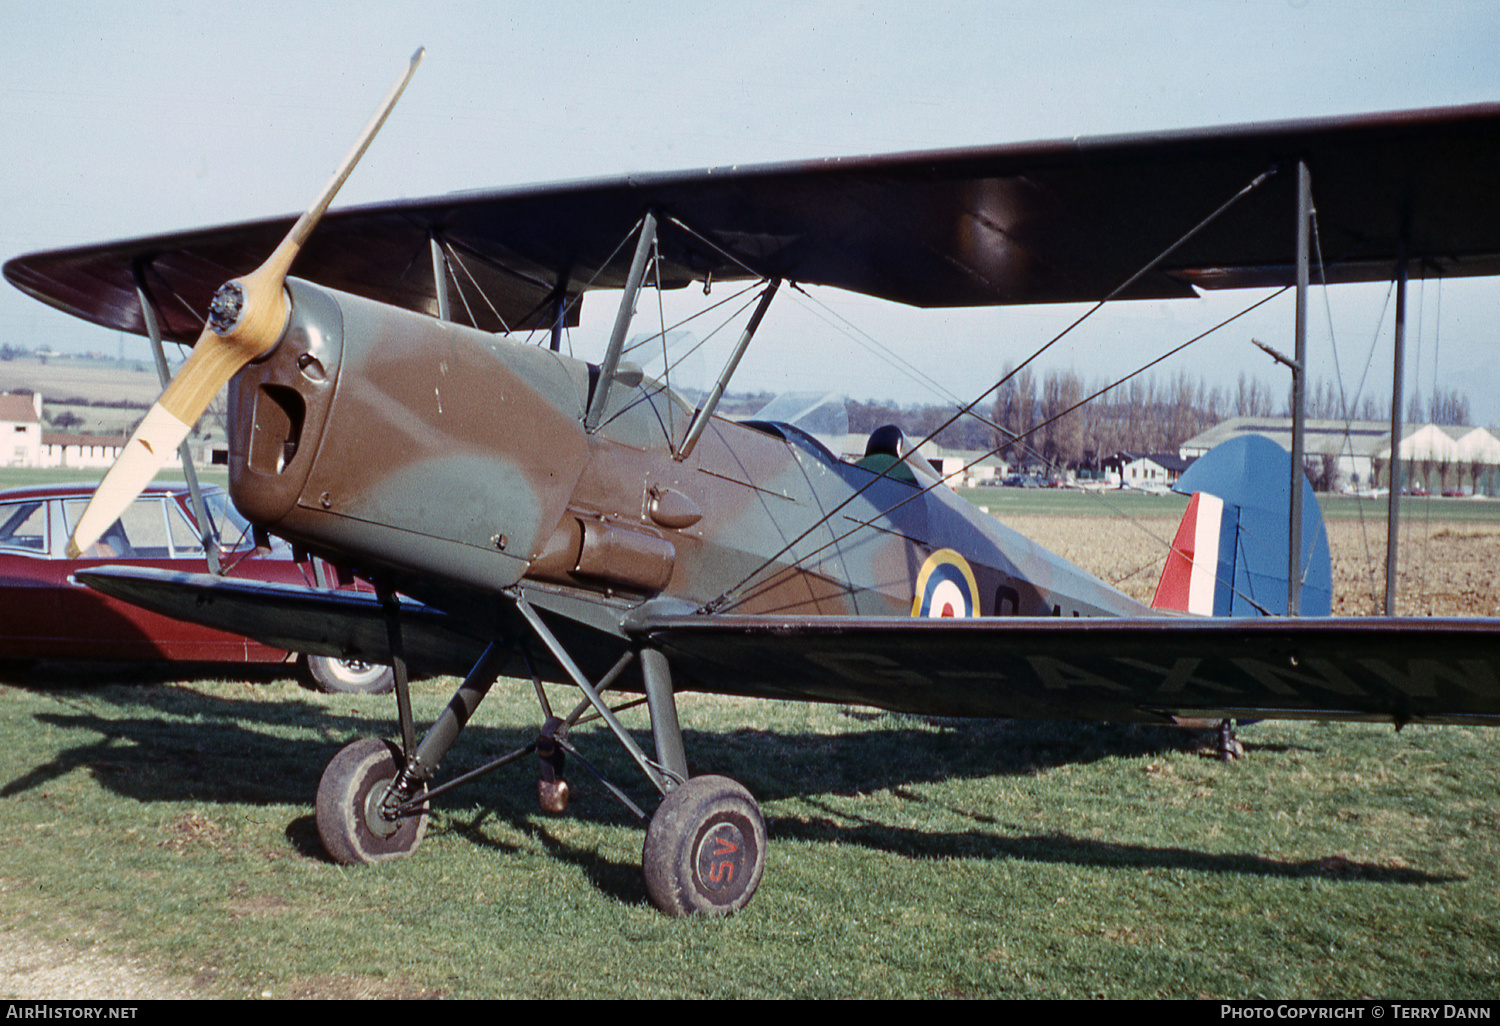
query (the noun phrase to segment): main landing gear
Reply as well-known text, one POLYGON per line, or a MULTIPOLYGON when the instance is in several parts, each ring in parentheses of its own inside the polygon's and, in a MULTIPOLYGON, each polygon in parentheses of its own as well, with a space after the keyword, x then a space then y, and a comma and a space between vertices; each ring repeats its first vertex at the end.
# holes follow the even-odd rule
MULTIPOLYGON (((316 822, 325 849, 336 862, 348 865, 386 861, 411 854, 420 843, 427 826, 430 799, 518 759, 536 754, 540 771, 538 795, 544 811, 561 812, 567 805, 568 786, 562 775, 565 752, 598 776, 567 739, 569 728, 586 719, 602 719, 664 798, 647 826, 642 859, 647 892, 653 904, 669 915, 728 914, 743 908, 754 895, 764 871, 767 836, 764 818, 748 789, 726 777, 709 775, 689 778, 666 658, 650 648, 639 653, 656 757, 648 758, 599 695, 617 681, 637 655, 627 651, 596 685, 587 679, 532 607, 521 597, 517 608, 585 697, 568 717, 554 716, 539 681, 535 684, 545 721, 538 740, 429 790, 428 783, 512 652, 496 642, 481 656, 445 710, 417 746, 411 714, 406 670, 394 614, 388 622, 403 746, 374 738, 355 741, 338 752, 325 770, 317 793, 316 822)), ((616 786, 600 776, 600 782, 641 820, 648 816, 616 786)))
POLYGON ((756 891, 763 873, 767 837, 763 818, 751 794, 737 782, 723 776, 701 776, 690 779, 667 794, 648 826, 643 853, 643 872, 651 901, 664 912, 680 917, 696 913, 728 914, 743 908, 756 891))
POLYGON ((325 849, 334 860, 344 865, 387 861, 408 855, 418 847, 426 830, 428 816, 425 808, 402 814, 393 814, 400 803, 393 788, 403 763, 399 747, 383 739, 367 738, 355 741, 340 750, 326 768, 319 785, 316 803, 316 823, 325 849))

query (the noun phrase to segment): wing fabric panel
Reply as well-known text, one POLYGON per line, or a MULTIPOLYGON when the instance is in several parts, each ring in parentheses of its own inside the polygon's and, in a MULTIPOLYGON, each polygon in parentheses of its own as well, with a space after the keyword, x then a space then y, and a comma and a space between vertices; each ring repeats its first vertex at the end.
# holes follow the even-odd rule
MULTIPOLYGON (((1278 718, 1500 725, 1500 619, 1290 618, 951 618, 657 616, 627 627, 634 641, 666 653, 677 689, 866 705, 919 714, 1161 722, 1177 718, 1278 718)), ((100 567, 74 575, 89 586, 161 613, 253 637, 288 650, 389 662, 384 613, 373 595, 126 567, 100 567)), ((479 639, 436 609, 404 599, 401 620, 404 645, 413 665, 464 673, 490 639, 479 639)), ((606 667, 619 653, 613 650, 589 661, 606 667)))
POLYGON ((677 688, 776 698, 861 704, 920 714, 1160 722, 1174 718, 1286 718, 1500 725, 1500 619, 1145 619, 995 618, 956 620, 683 616, 656 620, 636 631, 637 641, 657 647, 669 657, 677 688))
MULTIPOLYGON (((1283 172, 1301 159, 1310 166, 1329 281, 1389 279, 1404 230, 1414 275, 1500 275, 1500 229, 1492 171, 1500 162, 1500 104, 1141 135, 692 171, 469 193, 332 211, 292 268, 301 278, 424 313, 437 311, 428 240, 435 234, 463 264, 451 274, 482 329, 533 327, 546 323, 549 295, 621 286, 632 253, 617 246, 648 209, 662 218, 662 276, 666 285, 767 276, 837 287, 923 307, 1089 301, 1103 298, 1257 176, 1273 168, 1283 169, 1138 282, 1122 299, 1193 296, 1194 288, 1291 283, 1294 260, 1293 174, 1283 172)), ((50 305, 111 328, 142 333, 132 267, 142 265, 165 315, 166 337, 190 342, 200 330, 197 316, 220 283, 259 264, 292 222, 289 217, 15 258, 4 269, 12 283, 50 305)))
MULTIPOLYGON (((388 664, 391 658, 384 612, 376 596, 367 592, 330 590, 123 566, 103 566, 75 573, 77 580, 114 597, 169 616, 256 638, 290 651, 388 664)), ((484 649, 484 642, 460 631, 444 613, 404 599, 400 618, 404 650, 410 663, 425 669, 464 673, 484 649)))

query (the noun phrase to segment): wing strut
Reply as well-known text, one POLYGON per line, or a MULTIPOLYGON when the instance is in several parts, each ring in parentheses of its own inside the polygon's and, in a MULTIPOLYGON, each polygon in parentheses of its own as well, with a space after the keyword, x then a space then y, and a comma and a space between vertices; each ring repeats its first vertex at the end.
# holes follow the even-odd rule
MULTIPOLYGON (((207 513, 188 442, 185 438, 179 445, 179 455, 191 499, 208 570, 215 576, 224 576, 222 553, 214 535, 213 525, 207 513)), ((131 267, 141 308, 143 321, 151 344, 160 385, 164 390, 171 381, 164 350, 158 311, 149 293, 142 264, 136 261, 131 267)))
POLYGON ((781 280, 773 277, 736 344, 711 392, 702 405, 696 410, 683 443, 674 457, 679 462, 684 460, 691 454, 716 408, 728 384, 778 289, 781 280))
POLYGON ((646 262, 656 240, 656 219, 649 211, 643 218, 638 242, 606 352, 600 367, 599 379, 585 417, 585 430, 591 434, 596 431, 607 403, 611 385, 618 370, 625 337, 634 311, 635 301, 644 275, 646 262))
POLYGON ((435 230, 429 230, 429 240, 436 298, 438 307, 438 318, 443 321, 452 321, 448 281, 448 264, 439 235, 435 230))
POLYGON ((1394 333, 1393 375, 1388 486, 1387 553, 1384 610, 1386 616, 1395 616, 1397 589, 1401 463, 1400 445, 1402 432, 1404 397, 1403 393, 1406 314, 1406 298, 1408 275, 1407 220, 1404 215, 1396 273, 1396 308, 1394 333))
POLYGON ((1305 434, 1306 336, 1309 277, 1310 222, 1312 213, 1311 178, 1306 162, 1298 162, 1295 241, 1296 239, 1295 358, 1292 407, 1293 421, 1290 487, 1287 616, 1300 616, 1300 599, 1302 576, 1302 520, 1305 434))

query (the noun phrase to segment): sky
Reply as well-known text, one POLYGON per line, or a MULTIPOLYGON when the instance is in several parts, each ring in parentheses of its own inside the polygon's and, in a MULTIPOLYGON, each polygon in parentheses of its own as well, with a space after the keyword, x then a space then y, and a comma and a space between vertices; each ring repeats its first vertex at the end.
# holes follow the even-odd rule
MULTIPOLYGON (((417 45, 428 55, 391 119, 339 196, 338 206, 624 173, 1185 128, 1500 100, 1500 5, 1490 0, 1191 0, 873 3, 676 0, 524 3, 88 3, 0 1, 10 48, 0 68, 0 256, 292 213, 311 201, 417 45)), ((810 300, 782 291, 736 378, 737 390, 835 389, 853 398, 921 402, 971 399, 1081 312, 1074 306, 925 312, 821 289, 810 300)), ((1407 390, 1464 389, 1479 423, 1500 423, 1500 281, 1478 279, 1412 287, 1407 390)), ((1114 304, 1049 352, 1041 367, 1072 367, 1089 379, 1124 374, 1259 297, 1239 291, 1179 302, 1114 304)), ((1389 395, 1391 315, 1386 285, 1342 286, 1314 298, 1309 363, 1314 380, 1342 369, 1347 391, 1389 395)), ((1291 352, 1292 300, 1285 296, 1157 369, 1158 378, 1183 370, 1229 387, 1241 371, 1285 388, 1284 373, 1248 342, 1252 336, 1291 352)), ((6 284, 0 287, 0 343, 147 356, 148 345, 52 311, 6 284)), ((590 296, 572 343, 578 355, 596 358, 615 312, 609 296, 590 296)))

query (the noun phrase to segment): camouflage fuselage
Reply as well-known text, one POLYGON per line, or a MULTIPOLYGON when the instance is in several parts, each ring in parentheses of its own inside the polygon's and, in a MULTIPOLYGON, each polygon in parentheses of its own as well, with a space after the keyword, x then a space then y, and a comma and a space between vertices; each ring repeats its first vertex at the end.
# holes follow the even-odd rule
POLYGON ((255 523, 457 615, 479 615, 501 590, 518 583, 627 604, 660 595, 697 608, 731 591, 725 612, 901 616, 911 612, 924 567, 958 554, 971 570, 974 610, 981 615, 1133 615, 1141 605, 1016 534, 940 486, 918 465, 919 487, 840 461, 794 427, 744 425, 715 417, 687 459, 674 458, 694 412, 660 382, 614 383, 596 433, 582 426, 598 368, 548 350, 294 280, 292 322, 274 351, 239 374, 231 388, 231 492, 238 507, 255 523))

